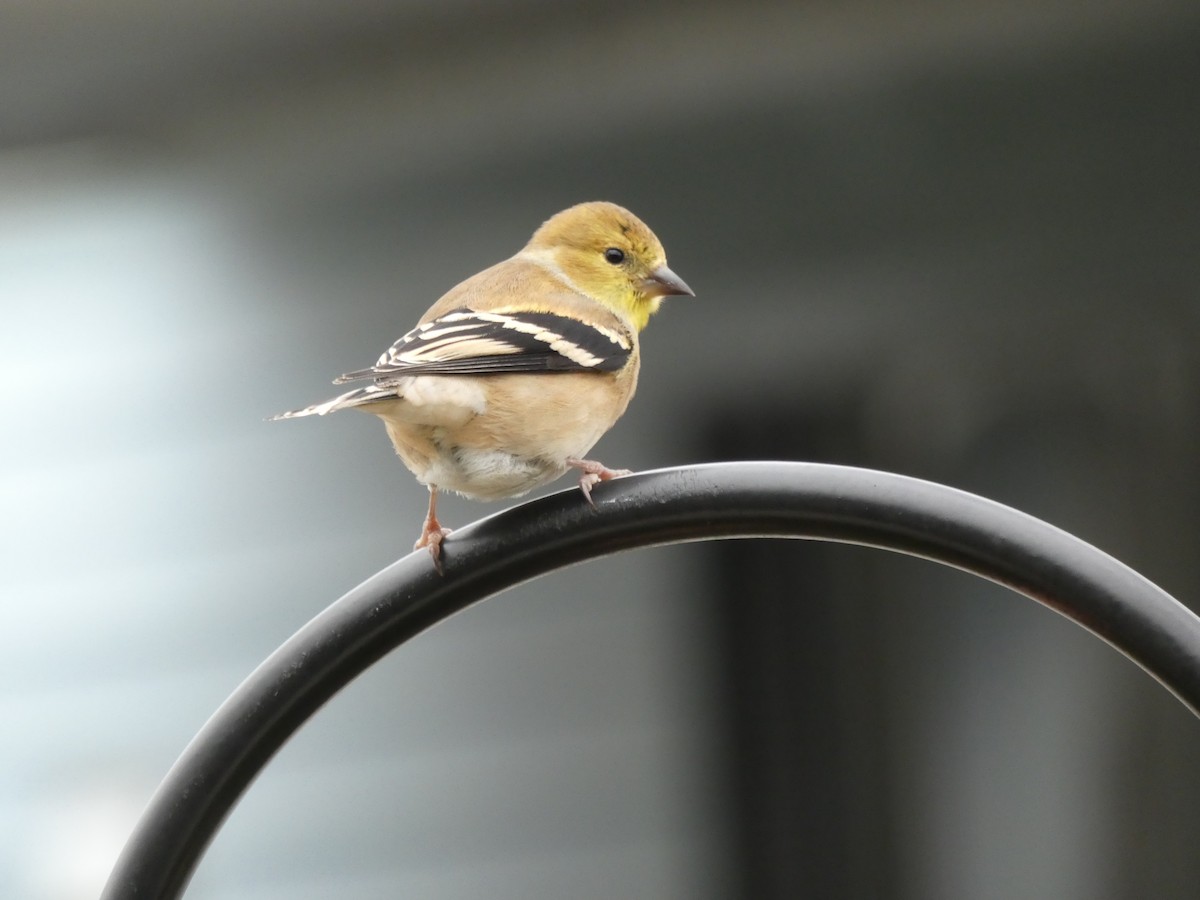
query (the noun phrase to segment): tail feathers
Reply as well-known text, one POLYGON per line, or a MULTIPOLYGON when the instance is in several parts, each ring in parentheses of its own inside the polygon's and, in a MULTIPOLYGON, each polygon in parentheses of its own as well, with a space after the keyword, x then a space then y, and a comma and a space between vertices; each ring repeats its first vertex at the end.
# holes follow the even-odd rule
POLYGON ((395 387, 383 387, 376 385, 369 385, 346 393, 327 401, 300 409, 285 412, 269 417, 268 421, 273 421, 317 415, 321 416, 344 409, 357 407, 382 400, 396 399, 399 395, 395 387))

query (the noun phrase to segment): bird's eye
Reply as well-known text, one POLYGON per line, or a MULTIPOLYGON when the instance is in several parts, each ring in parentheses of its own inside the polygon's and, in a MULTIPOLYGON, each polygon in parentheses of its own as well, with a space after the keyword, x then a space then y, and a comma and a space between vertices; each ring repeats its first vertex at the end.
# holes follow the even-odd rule
POLYGON ((625 257, 625 253, 618 248, 610 247, 605 250, 604 255, 607 262, 614 265, 618 265, 624 261, 625 257))

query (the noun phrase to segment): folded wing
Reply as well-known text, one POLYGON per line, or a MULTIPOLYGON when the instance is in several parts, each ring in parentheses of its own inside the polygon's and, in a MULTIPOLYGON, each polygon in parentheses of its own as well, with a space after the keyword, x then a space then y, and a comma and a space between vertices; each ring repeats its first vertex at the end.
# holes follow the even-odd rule
POLYGON ((613 329, 546 312, 481 312, 460 308, 413 329, 384 353, 373 367, 344 374, 334 381, 338 384, 361 379, 373 379, 380 386, 395 378, 426 374, 457 375, 477 375, 542 372, 617 371, 627 363, 633 350, 629 335, 613 329))

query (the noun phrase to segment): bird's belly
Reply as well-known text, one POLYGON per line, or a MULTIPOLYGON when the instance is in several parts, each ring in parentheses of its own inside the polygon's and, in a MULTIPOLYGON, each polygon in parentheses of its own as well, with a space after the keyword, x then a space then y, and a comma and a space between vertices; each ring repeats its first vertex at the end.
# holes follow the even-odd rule
POLYGON ((384 419, 395 450, 407 467, 423 484, 457 493, 472 499, 488 501, 520 496, 561 476, 567 469, 566 458, 581 454, 590 448, 590 443, 547 455, 539 452, 542 448, 519 447, 489 448, 473 446, 460 431, 384 419))
POLYGON ((563 461, 524 456, 504 451, 454 447, 445 449, 425 472, 419 476, 422 481, 473 499, 488 501, 520 496, 557 478, 564 473, 567 467, 563 461))
POLYGON ((619 416, 628 400, 629 392, 595 392, 597 375, 568 373, 551 376, 496 376, 488 381, 487 401, 457 417, 443 416, 437 425, 415 415, 410 405, 402 401, 394 406, 371 409, 383 418, 398 455, 422 483, 479 500, 495 500, 519 496, 559 478, 568 468, 567 459, 583 457, 619 416))

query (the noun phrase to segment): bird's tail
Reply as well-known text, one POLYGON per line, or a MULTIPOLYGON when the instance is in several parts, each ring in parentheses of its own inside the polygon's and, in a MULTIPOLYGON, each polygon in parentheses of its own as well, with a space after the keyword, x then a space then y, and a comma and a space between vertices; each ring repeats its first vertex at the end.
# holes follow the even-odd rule
POLYGON ((322 416, 339 410, 358 407, 385 400, 395 399, 400 395, 395 387, 384 387, 377 385, 369 385, 343 394, 324 402, 299 409, 285 412, 269 417, 268 421, 274 421, 316 415, 322 416))

